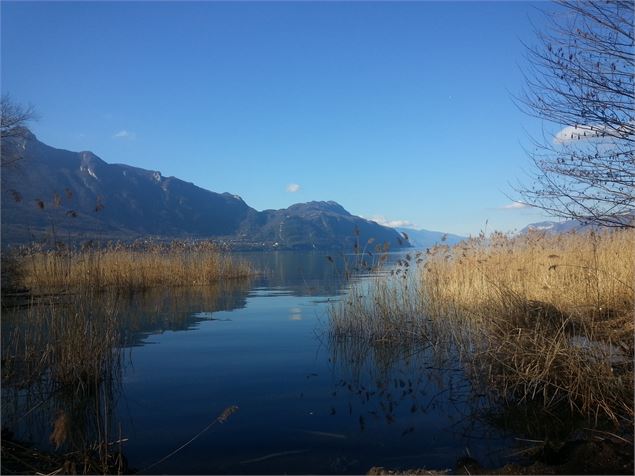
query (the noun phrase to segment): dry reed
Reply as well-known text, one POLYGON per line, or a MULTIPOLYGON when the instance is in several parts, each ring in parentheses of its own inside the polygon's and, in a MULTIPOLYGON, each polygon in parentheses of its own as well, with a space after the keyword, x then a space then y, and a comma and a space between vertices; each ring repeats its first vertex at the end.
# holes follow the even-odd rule
POLYGON ((26 308, 8 308, 3 310, 3 323, 7 329, 2 337, 2 385, 26 388, 44 379, 57 388, 66 387, 72 390, 83 390, 93 388, 108 380, 119 371, 120 347, 122 339, 119 321, 119 298, 113 294, 102 295, 98 306, 94 302, 94 295, 82 292, 66 302, 59 302, 52 297, 30 301, 26 308))
POLYGON ((538 398, 547 406, 565 402, 576 411, 596 417, 606 416, 615 421, 633 416, 633 312, 635 300, 635 231, 621 231, 555 235, 533 233, 512 237, 497 233, 488 238, 481 236, 461 243, 452 248, 441 246, 431 251, 421 273, 421 294, 424 312, 436 325, 451 329, 475 379, 505 399, 534 400, 538 398))
POLYGON ((253 275, 254 271, 246 262, 233 259, 210 243, 195 243, 173 242, 169 244, 155 243, 141 246, 116 244, 103 247, 94 247, 86 246, 80 249, 61 248, 56 250, 45 250, 32 248, 16 253, 18 284, 36 293, 45 292, 55 292, 80 289, 89 290, 101 290, 111 288, 130 290, 139 290, 160 286, 180 286, 209 284, 220 280, 241 278, 253 275))
MULTIPOLYGON (((123 361, 123 351, 120 346, 123 338, 118 320, 120 296, 111 292, 100 296, 99 303, 95 302, 93 293, 80 292, 62 299, 50 295, 37 299, 32 298, 26 306, 3 308, 3 327, 8 330, 2 334, 2 376, 3 398, 2 417, 6 428, 19 427, 22 420, 51 425, 50 441, 56 449, 62 448, 69 458, 87 471, 107 474, 114 469, 113 463, 117 458, 117 448, 111 443, 115 437, 112 418, 115 398, 119 391, 123 361)), ((23 458, 19 454, 24 452, 18 442, 3 442, 3 456, 23 458)), ((53 456, 47 462, 39 458, 28 464, 57 464, 58 458, 53 456)), ((74 475, 74 469, 64 468, 57 471, 74 475)))
POLYGON ((330 309, 330 331, 333 336, 340 337, 352 337, 356 339, 364 339, 375 343, 392 341, 401 342, 405 339, 416 334, 416 329, 419 323, 416 310, 416 302, 403 283, 399 278, 390 278, 382 276, 374 278, 370 283, 356 283, 351 285, 347 294, 339 301, 333 304, 330 309))
POLYGON ((540 401, 547 408, 565 404, 576 412, 595 418, 606 417, 614 421, 633 421, 633 344, 635 292, 635 232, 631 230, 556 235, 533 233, 513 237, 498 233, 467 240, 452 247, 442 245, 429 250, 418 272, 419 279, 414 283, 395 275, 413 268, 404 263, 391 276, 378 278, 365 289, 356 285, 342 302, 331 307, 331 338, 350 338, 407 345, 417 342, 436 346, 441 353, 456 352, 477 390, 509 402, 540 401))

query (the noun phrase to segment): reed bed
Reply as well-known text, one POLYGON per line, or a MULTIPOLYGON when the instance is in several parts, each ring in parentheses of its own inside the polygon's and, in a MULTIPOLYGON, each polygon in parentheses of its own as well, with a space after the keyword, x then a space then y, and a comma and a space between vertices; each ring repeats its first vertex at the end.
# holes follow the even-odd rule
POLYGON ((119 321, 119 298, 114 294, 103 295, 96 306, 94 302, 94 294, 83 293, 61 302, 48 298, 31 302, 25 307, 3 309, 2 364, 2 382, 5 387, 27 388, 32 385, 44 381, 58 388, 64 387, 72 389, 96 387, 118 372, 122 338, 119 321))
POLYGON ((626 324, 613 339, 623 338, 625 344, 632 343, 635 270, 635 231, 628 230, 611 232, 551 235, 542 233, 533 233, 512 237, 497 233, 487 239, 483 236, 463 242, 453 248, 437 247, 430 252, 422 275, 422 292, 426 299, 426 309, 434 314, 457 313, 473 321, 479 317, 489 321, 493 314, 515 321, 526 319, 526 324, 540 318, 558 320, 565 316, 579 326, 627 317, 626 324))
POLYGON ((506 402, 540 402, 546 409, 566 405, 573 411, 591 418, 631 423, 633 418, 633 346, 635 291, 635 230, 612 231, 557 235, 541 233, 513 236, 497 233, 464 241, 453 247, 442 245, 429 250, 416 272, 418 280, 396 278, 396 273, 376 280, 368 289, 354 290, 341 303, 331 307, 331 337, 362 339, 408 345, 415 341, 436 346, 444 354, 450 349, 458 356, 475 389, 506 402))
POLYGON ((33 248, 24 249, 14 255, 13 259, 17 262, 17 284, 34 292, 53 292, 79 289, 90 290, 101 290, 111 288, 127 290, 140 290, 162 286, 175 286, 204 285, 222 280, 242 278, 253 275, 255 271, 246 262, 234 259, 212 244, 205 242, 195 243, 173 242, 168 244, 157 243, 128 245, 114 244, 103 247, 86 246, 75 249, 63 247, 53 250, 33 248))
POLYGON ((120 297, 112 292, 101 296, 98 305, 94 300, 94 294, 81 292, 61 300, 51 296, 31 301, 25 306, 4 308, 2 319, 2 417, 4 430, 23 427, 48 429, 51 444, 57 451, 53 454, 39 453, 17 441, 2 439, 3 462, 36 473, 53 465, 65 465, 55 473, 72 474, 83 472, 112 473, 122 467, 121 445, 112 443, 119 438, 112 417, 120 387, 124 350, 120 347, 123 337, 118 320, 120 297))
POLYGON ((400 279, 380 276, 365 284, 356 283, 351 285, 347 294, 330 308, 330 332, 332 336, 369 340, 374 343, 387 342, 401 342, 418 334, 417 329, 420 321, 417 317, 416 302, 407 288, 400 279))
POLYGON ((422 271, 420 292, 424 313, 437 324, 451 329, 474 378, 505 399, 530 400, 541 399, 546 407, 566 402, 574 410, 596 417, 605 416, 615 421, 633 418, 633 326, 635 298, 635 232, 630 230, 554 235, 540 233, 512 236, 497 233, 487 238, 483 236, 463 242, 452 248, 438 247, 430 252, 422 271))

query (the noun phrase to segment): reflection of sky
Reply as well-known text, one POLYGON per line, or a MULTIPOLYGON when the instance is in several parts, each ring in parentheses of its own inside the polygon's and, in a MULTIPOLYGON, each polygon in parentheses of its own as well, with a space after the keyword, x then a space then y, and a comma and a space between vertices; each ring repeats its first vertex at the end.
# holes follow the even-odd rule
MULTIPOLYGON (((334 252, 319 252, 275 251, 277 252, 242 252, 232 253, 238 258, 245 259, 263 274, 254 283, 255 287, 272 292, 281 292, 286 291, 295 296, 333 296, 341 294, 346 288, 349 283, 345 278, 347 269, 353 280, 364 276, 362 271, 355 271, 356 256, 352 254, 345 254, 334 252)), ((405 250, 397 252, 390 252, 386 254, 387 259, 384 268, 389 267, 412 250, 405 250)), ((381 254, 371 256, 365 255, 364 259, 372 264, 377 262, 380 258, 381 254)))
POLYGON ((290 317, 289 319, 293 321, 298 321, 302 320, 302 312, 301 308, 297 307, 294 307, 290 308, 290 317))
POLYGON ((238 405, 240 409, 227 424, 213 428, 194 443, 155 469, 167 473, 343 473, 364 474, 371 466, 451 468, 466 447, 485 463, 491 450, 500 448, 501 442, 470 440, 469 434, 475 431, 465 416, 470 409, 455 399, 461 396, 455 391, 441 391, 450 384, 464 388, 461 375, 454 373, 445 377, 431 374, 429 361, 402 362, 403 354, 376 354, 371 349, 334 346, 328 340, 328 306, 339 297, 323 293, 318 300, 312 295, 299 296, 284 287, 272 289, 260 284, 247 295, 245 307, 214 313, 214 320, 205 320, 187 332, 168 332, 151 337, 153 345, 135 348, 125 380, 125 397, 119 407, 128 420, 123 432, 130 437, 126 447, 128 460, 136 467, 142 467, 187 441, 228 405, 238 405))

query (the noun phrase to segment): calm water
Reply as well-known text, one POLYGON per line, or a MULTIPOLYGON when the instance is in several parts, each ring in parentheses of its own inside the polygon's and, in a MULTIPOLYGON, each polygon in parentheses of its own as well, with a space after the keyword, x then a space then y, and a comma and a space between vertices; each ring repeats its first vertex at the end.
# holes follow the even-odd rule
MULTIPOLYGON (((328 335, 328 309, 332 301, 339 299, 348 287, 324 254, 279 252, 242 255, 268 273, 252 281, 219 287, 158 291, 135 296, 120 303, 128 345, 124 351, 122 370, 108 408, 111 431, 128 439, 122 446, 131 468, 142 470, 193 438, 231 404, 240 407, 225 424, 215 424, 178 453, 148 470, 152 473, 323 473, 365 473, 372 466, 399 468, 454 468, 458 458, 468 453, 487 466, 502 463, 514 444, 511 436, 485 422, 460 368, 425 348, 373 348, 353 342, 332 342, 328 335)), ((21 437, 47 446, 56 404, 43 405, 13 425, 21 437)), ((12 399, 18 413, 34 403, 5 393, 4 398, 12 399)))

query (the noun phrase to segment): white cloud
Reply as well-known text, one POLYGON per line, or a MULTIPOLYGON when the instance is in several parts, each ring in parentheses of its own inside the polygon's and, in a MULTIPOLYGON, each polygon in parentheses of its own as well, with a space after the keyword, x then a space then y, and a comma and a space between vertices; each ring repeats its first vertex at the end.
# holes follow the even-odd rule
POLYGON ((563 144, 576 140, 586 140, 601 137, 623 138, 632 136, 635 129, 635 122, 631 122, 623 124, 619 127, 615 128, 610 127, 604 124, 580 125, 563 127, 554 137, 554 143, 563 144))
POLYGON ((515 201, 511 203, 506 205, 505 205, 499 208, 506 209, 522 209, 532 207, 529 204, 522 202, 515 201))
POLYGON ((136 139, 136 133, 124 129, 117 132, 113 135, 113 138, 117 139, 128 140, 132 140, 136 139))
POLYGON ((388 220, 383 216, 377 215, 369 218, 369 220, 373 221, 378 224, 384 226, 395 228, 400 227, 415 227, 414 223, 410 221, 406 220, 388 220))
POLYGON ((301 188, 299 184, 292 183, 288 185, 287 184, 286 191, 290 193, 294 193, 298 192, 301 188))

